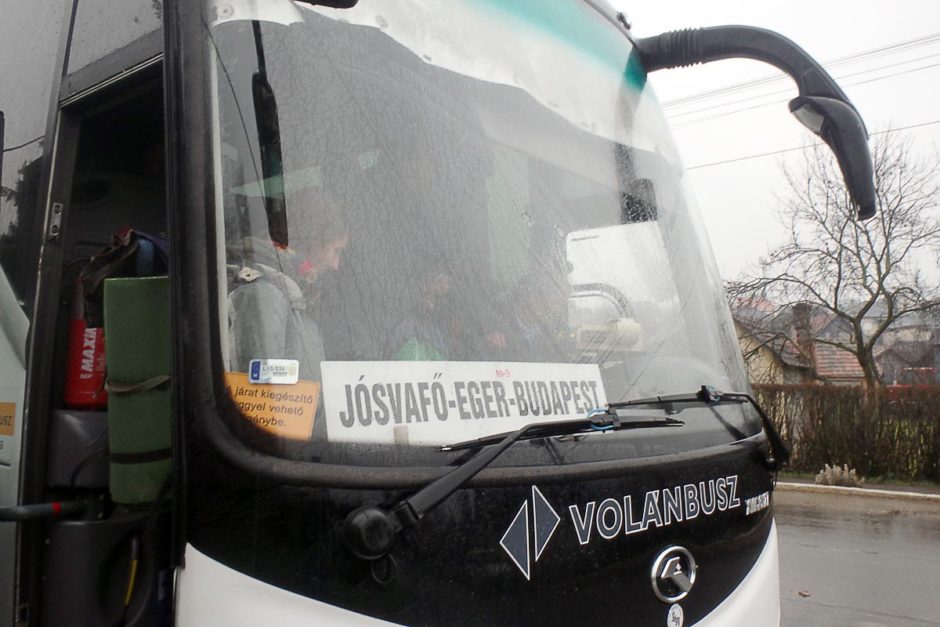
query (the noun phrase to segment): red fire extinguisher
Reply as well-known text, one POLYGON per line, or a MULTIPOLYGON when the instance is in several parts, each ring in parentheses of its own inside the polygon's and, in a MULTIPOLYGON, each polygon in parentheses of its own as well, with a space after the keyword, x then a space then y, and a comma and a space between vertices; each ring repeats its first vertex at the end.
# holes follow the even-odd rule
POLYGON ((67 407, 79 409, 104 409, 107 405, 107 394, 105 390, 106 367, 104 329, 99 327, 87 327, 84 318, 83 294, 81 280, 76 280, 73 292, 68 351, 68 361, 64 395, 64 402, 67 407))

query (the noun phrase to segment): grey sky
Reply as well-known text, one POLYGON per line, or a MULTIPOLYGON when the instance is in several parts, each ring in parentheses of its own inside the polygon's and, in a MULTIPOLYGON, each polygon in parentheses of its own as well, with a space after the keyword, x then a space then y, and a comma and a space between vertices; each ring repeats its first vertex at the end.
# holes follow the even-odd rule
MULTIPOLYGON (((686 69, 656 72, 650 79, 669 117, 703 215, 723 277, 731 278, 753 263, 784 235, 776 216, 779 196, 783 193, 780 163, 799 163, 799 150, 719 165, 698 166, 797 147, 815 140, 788 112, 786 102, 797 94, 793 83, 771 67, 754 61, 732 60, 686 69), (698 98, 684 105, 672 104, 679 99, 773 75, 781 78, 758 87, 750 87, 720 98, 698 98)), ((640 38, 673 29, 730 24, 747 24, 775 30, 795 41, 828 68, 831 61, 905 42, 910 45, 874 52, 832 65, 829 69, 862 114, 870 132, 930 123, 904 132, 914 137, 919 155, 937 155, 940 145, 940 4, 934 0, 859 0, 848 2, 797 0, 756 2, 741 0, 645 2, 613 0, 613 4, 625 12, 640 38)))

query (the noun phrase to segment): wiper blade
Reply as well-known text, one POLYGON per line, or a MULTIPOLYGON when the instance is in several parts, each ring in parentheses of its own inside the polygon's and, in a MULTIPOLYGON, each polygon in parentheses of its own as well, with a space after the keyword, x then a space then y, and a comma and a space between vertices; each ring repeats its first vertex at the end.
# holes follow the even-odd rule
POLYGON ((729 393, 724 393, 711 386, 703 385, 697 392, 689 394, 682 394, 658 396, 610 403, 609 408, 642 407, 646 406, 663 408, 669 413, 679 413, 685 406, 694 405, 739 404, 749 403, 748 396, 743 394, 729 393))
POLYGON ((656 407, 664 409, 668 414, 677 413, 690 406, 716 406, 733 404, 737 405, 748 404, 754 408, 760 417, 771 447, 771 457, 766 461, 773 471, 789 462, 790 453, 770 419, 754 398, 747 394, 722 392, 711 386, 703 385, 696 393, 659 396, 612 403, 608 405, 611 409, 624 408, 656 407))
POLYGON ((447 452, 477 448, 497 444, 513 434, 519 434, 515 441, 567 435, 572 434, 648 428, 683 426, 686 422, 672 418, 666 418, 655 420, 622 420, 615 413, 608 410, 603 410, 584 419, 530 424, 516 432, 504 432, 440 447, 442 451, 447 452))
POLYGON ((515 431, 481 438, 442 447, 443 452, 492 446, 481 451, 449 472, 387 510, 373 506, 360 507, 347 515, 343 528, 343 536, 350 549, 362 559, 374 560, 384 556, 391 550, 398 532, 407 527, 413 527, 426 515, 470 480, 516 442, 521 440, 579 433, 661 427, 679 427, 685 425, 683 421, 671 418, 655 420, 621 420, 614 410, 596 410, 583 419, 543 423, 531 423, 515 431))

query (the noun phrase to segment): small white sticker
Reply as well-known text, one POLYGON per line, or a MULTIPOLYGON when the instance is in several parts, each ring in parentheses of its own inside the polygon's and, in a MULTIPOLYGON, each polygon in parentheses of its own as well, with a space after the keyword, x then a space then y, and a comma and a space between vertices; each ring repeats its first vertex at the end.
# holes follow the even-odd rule
POLYGON ((684 621, 684 612, 682 608, 679 604, 673 604, 669 609, 666 622, 667 627, 683 627, 684 621))
POLYGON ((769 492, 764 492, 756 496, 745 500, 746 511, 746 515, 750 515, 769 507, 770 501, 769 492))
POLYGON ((250 361, 248 381, 253 384, 283 384, 292 385, 297 383, 299 378, 299 361, 290 359, 255 359, 250 361))

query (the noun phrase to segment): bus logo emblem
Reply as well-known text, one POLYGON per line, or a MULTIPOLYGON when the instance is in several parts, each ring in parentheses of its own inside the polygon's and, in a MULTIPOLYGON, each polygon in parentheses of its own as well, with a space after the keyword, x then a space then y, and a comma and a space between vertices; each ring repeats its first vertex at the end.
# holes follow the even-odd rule
POLYGON ((651 581, 654 594, 662 601, 668 603, 674 603, 684 598, 689 592, 695 582, 697 567, 694 559, 688 550, 680 546, 672 546, 662 551, 655 560, 651 572, 651 581))
POLYGON ((525 500, 500 540, 500 545, 528 581, 531 575, 531 556, 534 551, 534 561, 538 561, 560 522, 560 517, 538 488, 533 485, 531 489, 531 499, 525 500))

